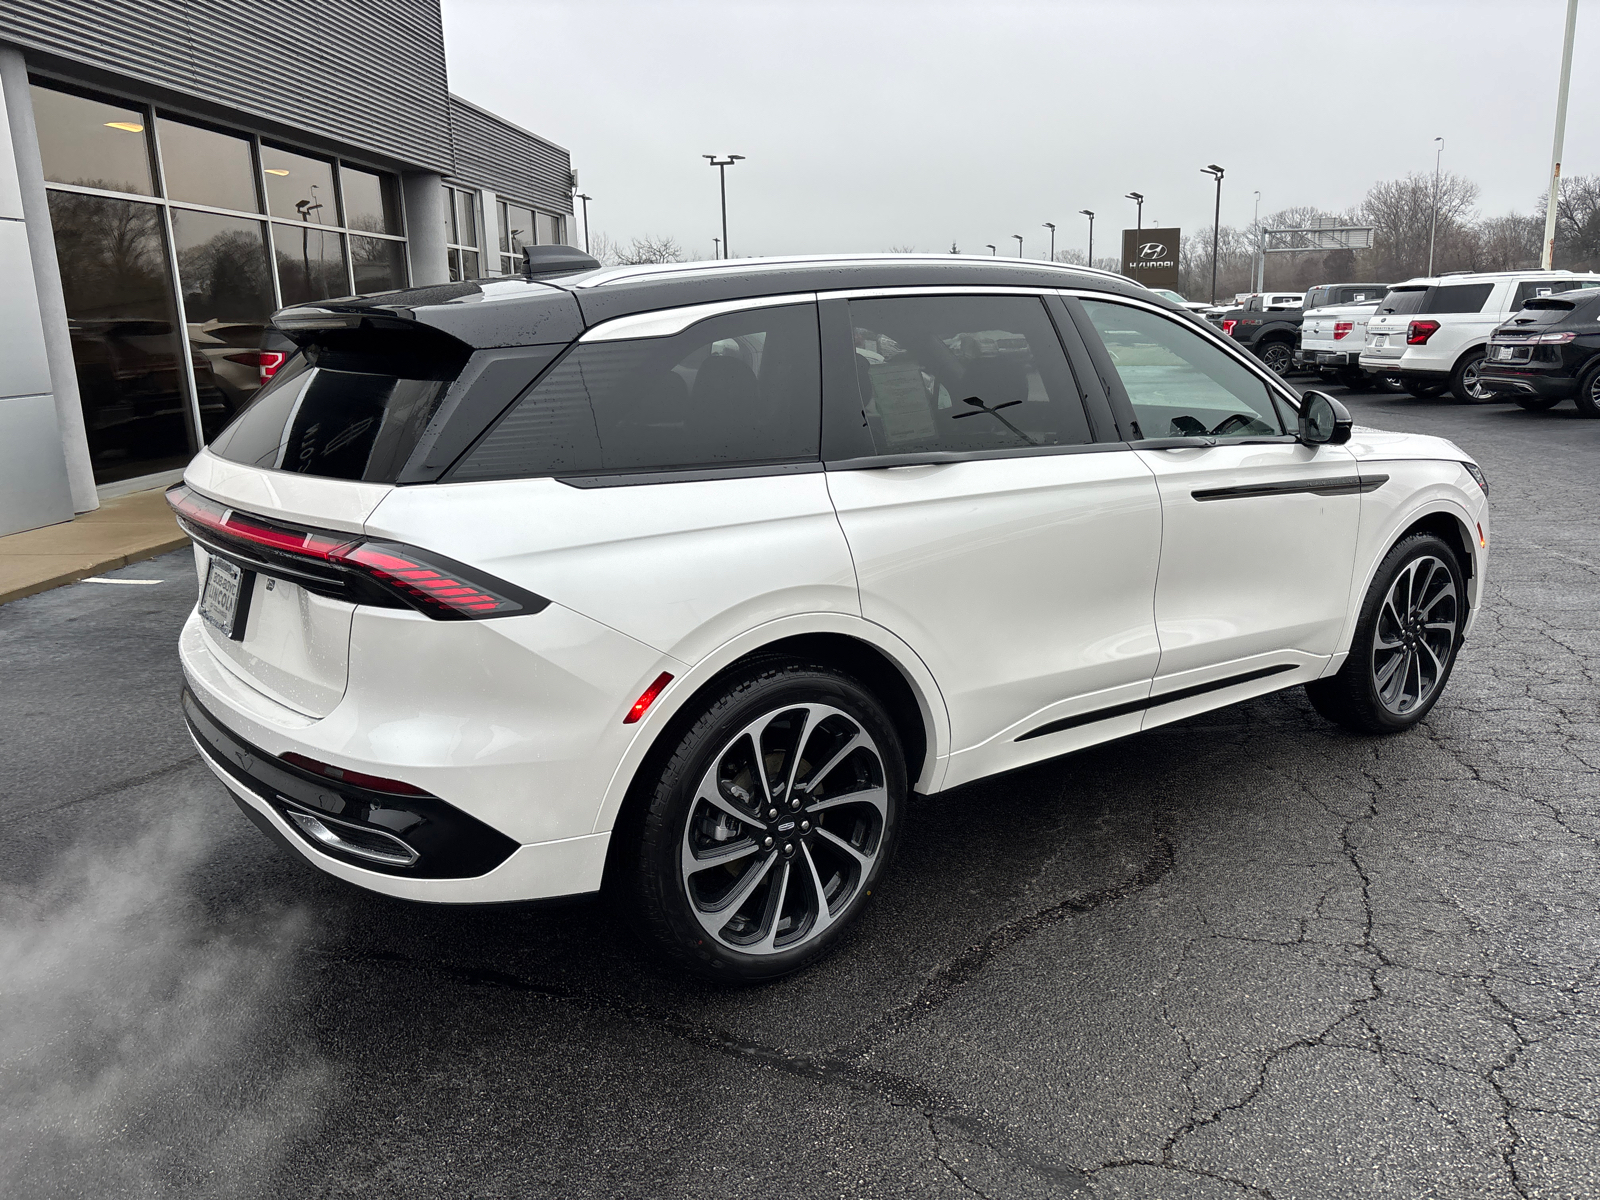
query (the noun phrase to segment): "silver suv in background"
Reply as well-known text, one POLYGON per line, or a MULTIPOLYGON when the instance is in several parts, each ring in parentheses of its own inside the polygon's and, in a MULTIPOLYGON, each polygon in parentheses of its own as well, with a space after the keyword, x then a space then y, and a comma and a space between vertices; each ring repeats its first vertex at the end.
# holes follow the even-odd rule
POLYGON ((1494 397, 1478 376, 1491 333, 1530 299, 1582 287, 1600 287, 1600 274, 1529 270, 1516 272, 1456 273, 1430 278, 1417 278, 1392 286, 1368 322, 1359 367, 1375 375, 1397 374, 1406 390, 1419 398, 1438 396, 1448 389, 1460 403, 1480 403, 1494 397))

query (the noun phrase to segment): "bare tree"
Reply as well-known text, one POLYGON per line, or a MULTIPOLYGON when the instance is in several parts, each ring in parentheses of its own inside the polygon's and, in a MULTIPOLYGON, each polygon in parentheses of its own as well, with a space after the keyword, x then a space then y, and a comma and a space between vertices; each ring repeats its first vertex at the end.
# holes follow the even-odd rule
POLYGON ((1415 172, 1402 179, 1381 181, 1371 186, 1359 211, 1364 223, 1375 227, 1375 265, 1380 278, 1395 280, 1423 274, 1428 270, 1430 227, 1435 238, 1434 271, 1471 268, 1477 240, 1469 235, 1479 185, 1452 173, 1441 176, 1438 186, 1435 228, 1435 179, 1427 173, 1415 172))
POLYGON ((616 262, 621 265, 633 265, 678 262, 683 260, 681 249, 674 238, 664 235, 648 235, 644 237, 634 237, 626 249, 616 248, 616 262))
MULTIPOLYGON (((1552 265, 1577 270, 1600 270, 1600 176, 1573 175, 1562 180, 1557 208, 1555 256, 1552 265)), ((1548 204, 1548 191, 1540 197, 1536 212, 1541 235, 1548 204)))

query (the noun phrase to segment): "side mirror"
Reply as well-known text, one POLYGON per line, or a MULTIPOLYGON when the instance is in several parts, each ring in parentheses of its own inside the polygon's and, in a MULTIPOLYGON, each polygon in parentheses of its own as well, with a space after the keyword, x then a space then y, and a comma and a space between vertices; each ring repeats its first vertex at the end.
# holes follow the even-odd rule
POLYGON ((1351 436, 1353 421, 1347 409, 1336 399, 1320 391, 1308 390, 1302 394, 1298 427, 1299 440, 1308 445, 1336 445, 1348 442, 1351 436))

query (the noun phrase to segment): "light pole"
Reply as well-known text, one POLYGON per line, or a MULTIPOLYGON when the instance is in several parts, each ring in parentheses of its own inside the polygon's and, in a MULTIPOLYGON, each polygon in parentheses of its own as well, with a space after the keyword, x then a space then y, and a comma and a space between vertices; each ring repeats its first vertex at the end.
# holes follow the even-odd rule
POLYGON ((1014 235, 1010 235, 1018 242, 1018 255, 1019 259, 1023 257, 1023 239, 1022 235, 1014 235))
POLYGON ((576 198, 582 202, 582 206, 584 230, 584 248, 586 254, 590 253, 590 241, 589 222, 587 205, 591 198, 589 195, 579 193, 576 198))
POLYGON ((312 213, 321 209, 323 205, 317 201, 314 194, 318 186, 314 184, 310 186, 311 195, 306 199, 297 201, 295 206, 302 218, 302 251, 304 280, 308 293, 313 289, 309 267, 308 235, 312 213))
POLYGON ((720 259, 721 255, 720 253, 721 239, 715 237, 713 238, 714 248, 714 259, 720 259))
POLYGON ((1433 274, 1435 236, 1440 197, 1440 171, 1444 138, 1440 136, 1433 139, 1438 143, 1436 155, 1436 168, 1432 212, 1430 219, 1429 257, 1427 274, 1430 278, 1433 274))
POLYGON ((1088 266, 1092 269, 1094 265, 1093 252, 1093 225, 1095 217, 1095 213, 1091 210, 1079 210, 1081 215, 1088 217, 1089 225, 1088 248, 1088 266))
POLYGON ((1142 205, 1144 196, 1136 192, 1129 192, 1124 197, 1134 200, 1137 206, 1136 219, 1136 231, 1142 232, 1142 205))
POLYGON ((1220 191, 1225 169, 1215 164, 1201 168, 1202 172, 1213 175, 1216 182, 1216 201, 1214 219, 1211 297, 1211 305, 1216 306, 1216 287, 1220 222, 1220 191))
POLYGON ((1045 222, 1042 227, 1047 228, 1050 232, 1050 238, 1049 261, 1055 262, 1055 235, 1056 227, 1055 223, 1045 222))
POLYGON ((996 246, 993 244, 986 244, 986 246, 991 252, 991 256, 996 256, 996 246))
POLYGON ((1253 218, 1253 230, 1256 242, 1256 257, 1255 285, 1253 290, 1259 293, 1264 291, 1264 246, 1259 221, 1259 206, 1261 193, 1258 189, 1255 193, 1255 214, 1253 218))
POLYGON ((742 155, 729 155, 721 159, 713 154, 701 155, 713 166, 718 167, 721 198, 722 232, 720 257, 725 258, 731 257, 727 231, 727 218, 725 168, 743 159, 742 155))
POLYGON ((1559 81, 1556 119, 1550 180, 1541 264, 1543 269, 1551 269, 1553 262, 1553 250, 1560 183, 1560 162, 1563 151, 1564 133, 1577 9, 1577 0, 1568 0, 1562 63, 1559 81))

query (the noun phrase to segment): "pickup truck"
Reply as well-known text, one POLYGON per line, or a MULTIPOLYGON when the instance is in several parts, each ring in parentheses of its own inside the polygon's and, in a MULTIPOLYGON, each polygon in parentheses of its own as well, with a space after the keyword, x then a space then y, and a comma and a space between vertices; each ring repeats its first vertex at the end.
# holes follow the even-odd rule
POLYGON ((1325 380, 1338 382, 1354 390, 1374 389, 1388 391, 1400 390, 1398 376, 1370 373, 1359 366, 1367 324, 1378 307, 1379 298, 1375 296, 1361 302, 1323 307, 1306 312, 1302 320, 1300 345, 1293 356, 1296 367, 1317 371, 1325 380))
POLYGON ((1348 303, 1357 295, 1375 292, 1381 296, 1384 287, 1378 284, 1332 284, 1316 286, 1306 293, 1263 293, 1250 296, 1244 306, 1224 314, 1220 321, 1223 332, 1248 348, 1271 370, 1279 376, 1287 375, 1294 365, 1294 354, 1299 342, 1304 309, 1308 300, 1314 300, 1322 305, 1348 303))

